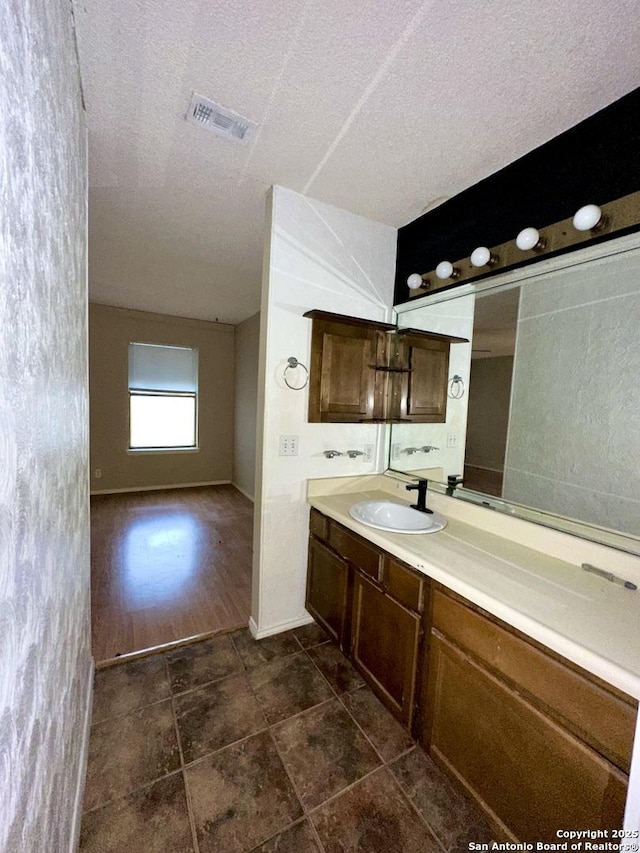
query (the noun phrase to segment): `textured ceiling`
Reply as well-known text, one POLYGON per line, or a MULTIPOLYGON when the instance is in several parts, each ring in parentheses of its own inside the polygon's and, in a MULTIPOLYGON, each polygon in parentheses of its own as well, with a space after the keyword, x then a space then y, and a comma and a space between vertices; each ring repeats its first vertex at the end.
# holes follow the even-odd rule
POLYGON ((396 227, 415 218, 433 198, 454 195, 640 85, 640 21, 635 0, 607 4, 599 0, 461 0, 457 2, 392 0, 91 0, 73 0, 88 117, 90 162, 90 296, 93 301, 151 311, 237 323, 259 310, 265 192, 271 184, 279 184, 396 227), (183 121, 193 90, 259 123, 259 130, 249 146, 237 145, 183 121))

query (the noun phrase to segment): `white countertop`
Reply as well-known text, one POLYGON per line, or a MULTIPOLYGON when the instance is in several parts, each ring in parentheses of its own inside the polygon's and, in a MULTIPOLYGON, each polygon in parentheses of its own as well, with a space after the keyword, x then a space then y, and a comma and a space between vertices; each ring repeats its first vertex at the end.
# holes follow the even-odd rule
MULTIPOLYGON (((640 700, 640 590, 632 591, 582 570, 579 565, 542 552, 453 517, 453 505, 445 496, 431 495, 427 503, 446 516, 449 525, 438 533, 414 535, 387 533, 359 523, 348 514, 349 507, 358 500, 389 499, 408 504, 399 494, 393 495, 378 488, 330 494, 312 494, 323 489, 310 489, 308 502, 313 507, 529 636, 635 698, 640 700)), ((637 577, 628 572, 622 576, 638 583, 637 577)))

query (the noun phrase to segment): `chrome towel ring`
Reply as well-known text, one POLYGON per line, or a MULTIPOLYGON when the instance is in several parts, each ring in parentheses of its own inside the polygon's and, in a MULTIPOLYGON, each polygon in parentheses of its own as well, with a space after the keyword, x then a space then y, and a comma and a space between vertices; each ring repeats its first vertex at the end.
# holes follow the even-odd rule
POLYGON ((305 388, 309 380, 309 375, 307 367, 296 359, 295 357, 289 357, 287 360, 287 365, 284 369, 283 376, 285 384, 292 390, 301 390, 305 388), (299 367, 305 371, 304 382, 300 385, 292 385, 288 380, 287 371, 296 369, 299 367))
POLYGON ((465 388, 463 377, 456 374, 448 381, 448 397, 452 399, 460 399, 464 396, 465 388))

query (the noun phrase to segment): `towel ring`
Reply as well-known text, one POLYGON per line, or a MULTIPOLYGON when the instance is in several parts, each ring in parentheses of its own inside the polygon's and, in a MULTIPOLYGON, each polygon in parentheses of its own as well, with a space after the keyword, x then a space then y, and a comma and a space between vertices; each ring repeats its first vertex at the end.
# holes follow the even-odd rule
POLYGON ((301 390, 305 388, 309 380, 309 376, 308 369, 294 357, 289 357, 287 360, 287 365, 284 369, 283 376, 285 384, 292 390, 301 390), (290 369, 295 369, 300 367, 305 371, 305 375, 303 384, 298 386, 292 385, 289 382, 287 376, 287 371, 290 369))
POLYGON ((464 395, 465 389, 463 377, 456 374, 449 380, 447 393, 449 398, 454 399, 461 399, 464 395))

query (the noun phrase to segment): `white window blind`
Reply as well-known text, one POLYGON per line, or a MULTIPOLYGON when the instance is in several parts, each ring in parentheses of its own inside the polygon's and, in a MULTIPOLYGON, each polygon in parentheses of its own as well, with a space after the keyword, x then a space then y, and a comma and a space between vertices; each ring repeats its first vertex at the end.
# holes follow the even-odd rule
POLYGON ((139 390, 187 393, 198 393, 198 349, 139 343, 129 343, 129 387, 131 391, 139 390))
POLYGON ((181 450, 197 448, 198 349, 163 345, 131 342, 129 346, 129 384, 130 412, 129 450, 181 450))

